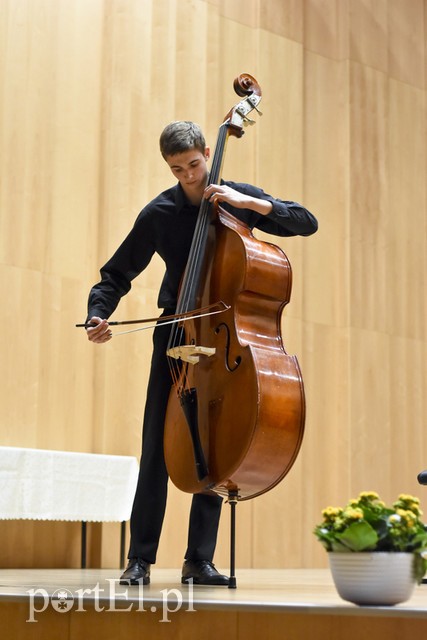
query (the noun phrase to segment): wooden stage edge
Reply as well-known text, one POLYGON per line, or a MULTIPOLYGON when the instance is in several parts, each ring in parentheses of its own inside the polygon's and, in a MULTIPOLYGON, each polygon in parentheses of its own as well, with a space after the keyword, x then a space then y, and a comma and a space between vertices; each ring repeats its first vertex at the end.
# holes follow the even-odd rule
POLYGON ((360 633, 374 634, 376 640, 397 640, 415 633, 427 634, 427 584, 416 586, 410 601, 391 607, 360 607, 344 601, 338 596, 328 569, 243 569, 237 570, 237 589, 184 585, 180 581, 180 569, 159 569, 152 567, 151 585, 143 587, 123 587, 118 584, 119 571, 102 569, 0 569, 0 626, 3 638, 16 640, 30 638, 73 640, 96 637, 106 639, 137 638, 189 638, 246 640, 251 638, 284 639, 314 638, 321 640, 360 639, 360 633))

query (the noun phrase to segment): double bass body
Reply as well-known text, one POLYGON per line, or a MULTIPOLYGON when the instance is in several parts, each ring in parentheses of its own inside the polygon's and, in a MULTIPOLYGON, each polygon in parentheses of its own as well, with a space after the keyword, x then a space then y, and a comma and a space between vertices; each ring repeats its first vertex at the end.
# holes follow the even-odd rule
POLYGON ((209 228, 202 283, 197 297, 201 307, 217 301, 223 301, 229 308, 222 313, 198 318, 185 322, 185 344, 207 347, 211 355, 200 355, 196 364, 183 362, 181 372, 190 387, 197 391, 197 421, 201 444, 207 465, 207 475, 200 480, 196 472, 193 443, 175 386, 171 391, 165 426, 165 458, 169 474, 174 484, 183 491, 193 493, 209 490, 222 494, 236 493, 241 500, 252 498, 269 490, 282 480, 293 464, 300 448, 304 428, 305 406, 303 384, 297 360, 285 352, 281 336, 281 314, 290 297, 292 277, 289 261, 280 248, 255 238, 248 227, 216 204, 209 228))

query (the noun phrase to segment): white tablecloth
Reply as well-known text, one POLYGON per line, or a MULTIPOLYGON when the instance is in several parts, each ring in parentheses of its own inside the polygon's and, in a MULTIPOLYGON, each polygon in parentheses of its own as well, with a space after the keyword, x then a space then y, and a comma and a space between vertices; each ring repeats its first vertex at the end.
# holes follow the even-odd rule
POLYGON ((19 519, 85 521, 105 522, 110 521, 127 521, 130 516, 138 474, 138 461, 135 457, 9 447, 0 447, 0 519, 19 519))

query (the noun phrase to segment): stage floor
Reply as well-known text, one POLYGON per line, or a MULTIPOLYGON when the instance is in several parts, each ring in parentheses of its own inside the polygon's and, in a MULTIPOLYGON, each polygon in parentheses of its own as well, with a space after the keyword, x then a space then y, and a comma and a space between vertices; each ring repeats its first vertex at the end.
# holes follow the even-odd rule
MULTIPOLYGON (((384 629, 384 637, 394 637, 393 629, 427 632, 427 584, 417 586, 410 600, 393 607, 360 607, 343 601, 336 592, 328 569, 265 570, 243 569, 237 570, 237 589, 183 585, 180 581, 180 569, 157 569, 152 568, 151 585, 143 587, 123 587, 118 584, 119 571, 102 569, 0 569, 0 623, 4 630, 16 623, 15 617, 20 615, 20 623, 26 622, 25 629, 9 637, 36 637, 29 634, 29 628, 41 627, 30 622, 43 622, 48 626, 72 616, 76 622, 73 628, 82 630, 83 613, 92 618, 92 628, 105 627, 103 619, 119 618, 122 632, 132 617, 120 615, 125 610, 132 614, 137 613, 140 621, 155 618, 157 622, 172 622, 179 619, 192 620, 190 637, 201 631, 197 621, 206 629, 201 637, 210 638, 209 630, 215 626, 209 619, 218 621, 218 615, 235 615, 228 620, 233 622, 226 638, 250 637, 251 628, 260 632, 260 624, 274 624, 274 631, 263 637, 299 638, 298 632, 291 636, 279 634, 282 622, 288 628, 297 628, 299 623, 307 633, 314 624, 316 638, 326 637, 335 638, 354 636, 342 630, 347 626, 354 628, 358 618, 363 618, 366 628, 384 629), (204 617, 183 615, 204 611, 204 617), (401 627, 405 620, 416 625, 401 627), (331 621, 341 621, 336 630, 331 621), (325 624, 325 636, 321 627, 325 624)), ((74 638, 71 625, 67 623, 64 638, 74 638)), ((174 625, 161 625, 170 629, 172 638, 174 625)), ((160 637, 168 637, 163 629, 160 637)))

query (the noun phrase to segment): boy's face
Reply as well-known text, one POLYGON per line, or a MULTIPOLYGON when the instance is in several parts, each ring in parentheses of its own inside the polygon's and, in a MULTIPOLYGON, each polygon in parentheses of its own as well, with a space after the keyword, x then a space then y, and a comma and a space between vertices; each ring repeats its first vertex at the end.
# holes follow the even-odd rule
POLYGON ((207 161, 210 155, 210 148, 206 147, 204 153, 196 149, 191 149, 182 153, 177 154, 166 157, 166 160, 174 176, 177 178, 183 189, 185 194, 192 204, 199 204, 201 200, 203 192, 206 186, 208 173, 207 165, 207 161))

